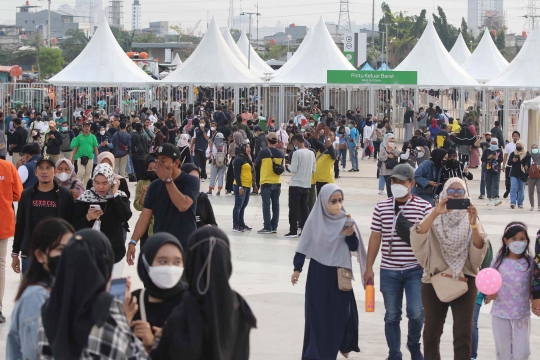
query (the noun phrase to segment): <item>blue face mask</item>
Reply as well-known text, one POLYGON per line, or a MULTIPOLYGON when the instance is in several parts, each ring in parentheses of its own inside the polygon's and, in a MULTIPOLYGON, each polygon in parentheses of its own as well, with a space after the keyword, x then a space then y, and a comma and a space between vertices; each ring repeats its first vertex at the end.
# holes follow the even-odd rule
POLYGON ((296 150, 300 149, 298 147, 298 146, 295 145, 294 148, 296 150))
POLYGON ((490 149, 494 151, 498 149, 498 145, 495 145, 491 144, 490 147, 490 149))
POLYGON ((538 154, 539 150, 540 149, 536 148, 531 150, 532 154, 538 154))
POLYGON ((511 252, 517 255, 519 255, 523 254, 527 247, 527 242, 525 241, 515 241, 511 243, 508 246, 511 252))

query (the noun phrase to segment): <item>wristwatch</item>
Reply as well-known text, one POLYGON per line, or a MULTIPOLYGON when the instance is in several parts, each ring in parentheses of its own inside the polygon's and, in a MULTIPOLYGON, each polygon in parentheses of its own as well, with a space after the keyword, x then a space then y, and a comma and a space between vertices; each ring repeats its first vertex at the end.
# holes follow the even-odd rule
POLYGON ((166 184, 172 183, 172 179, 169 177, 167 177, 164 181, 165 185, 166 184))
POLYGON ((129 244, 133 244, 135 247, 137 245, 137 241, 132 239, 129 241, 129 244))

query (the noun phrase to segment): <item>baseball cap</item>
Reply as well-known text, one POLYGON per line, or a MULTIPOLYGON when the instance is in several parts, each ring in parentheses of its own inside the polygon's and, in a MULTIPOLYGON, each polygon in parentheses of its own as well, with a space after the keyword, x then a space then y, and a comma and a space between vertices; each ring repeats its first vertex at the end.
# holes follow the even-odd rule
POLYGON ((92 123, 88 121, 84 121, 83 124, 83 126, 87 126, 86 125, 90 126, 91 124, 92 123))
POLYGON ((491 132, 487 132, 485 133, 483 134, 485 135, 492 135, 491 132))
POLYGON ((272 142, 277 142, 278 138, 276 133, 275 132, 271 132, 269 133, 268 133, 266 137, 268 138, 266 139, 272 142))
POLYGON ((156 152, 156 156, 160 155, 168 157, 174 160, 179 159, 180 159, 180 152, 178 148, 175 145, 167 143, 165 143, 160 147, 158 148, 156 152))
POLYGON ((414 178, 414 170, 410 165, 406 164, 400 164, 395 166, 392 170, 391 178, 396 178, 400 180, 413 180, 414 178))
POLYGON ((54 121, 49 121, 48 125, 51 126, 56 126, 56 122, 54 121))
POLYGON ((262 128, 259 126, 255 126, 253 129, 253 131, 262 131, 262 128))
POLYGON ((40 156, 36 161, 36 166, 37 166, 42 162, 49 162, 55 169, 56 165, 55 162, 48 156, 40 156))

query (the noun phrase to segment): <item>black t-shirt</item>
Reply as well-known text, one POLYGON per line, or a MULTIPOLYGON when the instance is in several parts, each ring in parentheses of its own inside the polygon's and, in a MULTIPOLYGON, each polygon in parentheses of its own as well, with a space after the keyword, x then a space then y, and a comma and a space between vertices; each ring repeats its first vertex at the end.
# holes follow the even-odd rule
POLYGON ((220 133, 222 133, 226 141, 231 135, 231 131, 228 127, 224 126, 220 126, 217 131, 220 133))
MULTIPOLYGON (((145 291, 144 298, 145 303, 146 319, 152 327, 156 326, 157 327, 162 328, 175 307, 181 304, 182 299, 184 292, 182 292, 177 296, 159 303, 154 303, 149 301, 149 296, 147 291, 145 291)), ((140 304, 140 295, 141 289, 132 292, 132 297, 136 297, 137 301, 137 304, 140 304)), ((140 305, 139 310, 134 314, 133 320, 141 320, 140 305)))
POLYGON ((193 204, 189 209, 181 213, 171 200, 164 182, 158 179, 152 182, 148 188, 143 207, 152 210, 154 217, 154 233, 161 232, 167 232, 177 237, 186 250, 189 235, 197 229, 196 220, 196 209, 197 199, 199 195, 200 184, 199 179, 186 173, 181 172, 174 182, 180 192, 193 200, 193 204))
POLYGON ((57 216, 58 196, 57 192, 53 189, 47 192, 38 191, 37 187, 34 191, 32 198, 31 218, 32 220, 32 228, 36 226, 39 222, 46 218, 50 217, 57 216))

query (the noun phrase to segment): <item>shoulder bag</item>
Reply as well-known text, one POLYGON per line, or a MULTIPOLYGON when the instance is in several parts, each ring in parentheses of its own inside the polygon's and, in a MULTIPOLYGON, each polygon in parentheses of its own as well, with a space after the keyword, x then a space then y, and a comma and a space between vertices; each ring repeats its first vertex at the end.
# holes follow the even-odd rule
POLYGON ((540 178, 540 170, 538 166, 538 164, 533 162, 529 168, 528 173, 528 177, 532 179, 536 179, 540 178))
POLYGON ((269 150, 272 163, 272 167, 273 171, 276 175, 281 175, 283 174, 285 170, 284 163, 285 159, 283 158, 281 164, 276 163, 272 152, 269 147, 267 150, 269 150))
POLYGON ((344 291, 351 291, 352 289, 352 280, 353 278, 352 271, 348 269, 340 267, 337 268, 338 286, 339 290, 344 291))

